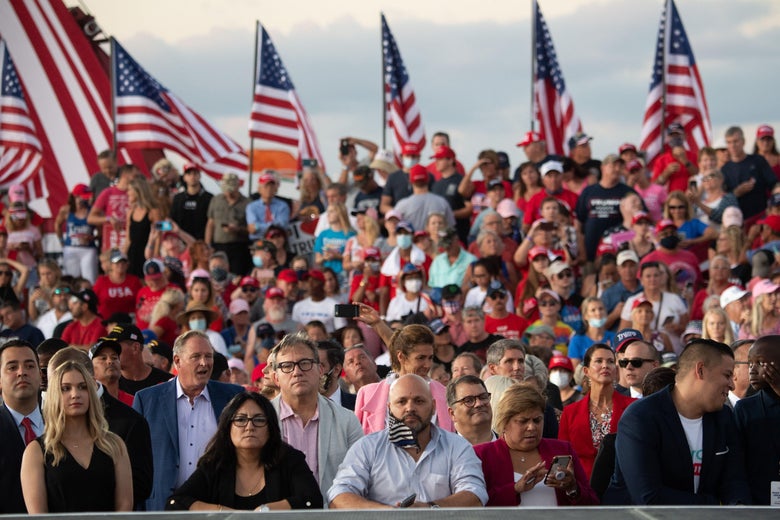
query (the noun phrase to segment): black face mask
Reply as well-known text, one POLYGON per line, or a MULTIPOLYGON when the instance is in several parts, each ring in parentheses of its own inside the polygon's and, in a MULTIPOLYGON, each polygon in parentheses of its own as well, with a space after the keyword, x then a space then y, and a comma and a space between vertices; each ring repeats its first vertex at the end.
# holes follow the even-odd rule
POLYGON ((681 240, 679 236, 675 235, 670 235, 672 236, 667 236, 660 239, 660 245, 666 249, 672 250, 676 248, 679 244, 681 240))

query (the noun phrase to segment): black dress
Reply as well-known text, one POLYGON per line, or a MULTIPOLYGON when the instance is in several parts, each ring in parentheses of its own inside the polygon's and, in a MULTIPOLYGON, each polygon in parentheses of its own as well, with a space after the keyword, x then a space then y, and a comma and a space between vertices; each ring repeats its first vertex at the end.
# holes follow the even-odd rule
MULTIPOLYGON (((45 455, 45 479, 48 508, 49 513, 110 511, 115 511, 115 493, 116 485, 114 463, 110 456, 100 450, 95 445, 88 468, 84 468, 77 462, 67 450, 65 456, 56 467, 52 465, 53 455, 49 454, 45 455)), ((37 438, 42 450, 44 449, 42 438, 37 438)))
POLYGON ((147 211, 143 218, 139 221, 135 221, 131 215, 130 220, 128 242, 128 250, 127 254, 128 260, 128 272, 136 276, 143 278, 143 273, 142 269, 145 261, 145 250, 151 230, 151 222, 147 211))

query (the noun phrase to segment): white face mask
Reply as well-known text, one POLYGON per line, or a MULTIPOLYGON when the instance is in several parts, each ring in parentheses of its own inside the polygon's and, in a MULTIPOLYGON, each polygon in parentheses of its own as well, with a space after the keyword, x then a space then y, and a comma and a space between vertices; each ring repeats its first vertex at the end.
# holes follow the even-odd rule
POLYGON ((405 280, 404 285, 405 291, 411 293, 419 293, 422 287, 422 279, 408 279, 410 280, 405 280))
POLYGON ((412 240, 412 236, 407 234, 398 234, 397 237, 397 244, 399 248, 403 249, 407 249, 411 247, 413 242, 412 240))
POLYGON ((195 319, 189 320, 188 325, 191 330, 206 331, 207 323, 205 319, 199 318, 201 319, 195 319))
POLYGON ((571 380, 571 374, 567 371, 559 370, 555 370, 549 373, 549 380, 559 388, 564 388, 568 386, 571 380))
POLYGON ((408 169, 415 165, 419 163, 419 158, 408 156, 403 156, 402 159, 402 164, 404 168, 404 169, 408 169))

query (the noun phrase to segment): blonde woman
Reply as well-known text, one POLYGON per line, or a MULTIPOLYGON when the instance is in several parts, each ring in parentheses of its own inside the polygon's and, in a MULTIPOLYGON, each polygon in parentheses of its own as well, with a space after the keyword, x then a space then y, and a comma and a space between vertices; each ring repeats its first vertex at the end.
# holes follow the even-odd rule
POLYGON ((370 210, 362 209, 351 212, 356 217, 357 234, 346 241, 343 257, 343 269, 345 273, 354 274, 362 272, 364 261, 364 252, 366 248, 375 247, 377 240, 380 235, 380 229, 376 217, 376 211, 372 209, 370 210))
POLYGON ((780 315, 777 310, 778 292, 780 292, 780 286, 777 285, 766 279, 762 279, 752 288, 752 304, 751 317, 750 321, 742 326, 739 333, 739 339, 754 339, 766 335, 773 335, 780 334, 780 315))
POLYGON ((314 246, 315 260, 320 269, 326 267, 330 267, 340 277, 343 270, 343 257, 347 241, 352 237, 356 235, 350 224, 348 214, 345 205, 340 203, 338 204, 331 204, 327 209, 326 216, 329 226, 317 236, 314 246))
POLYGON ((23 455, 21 473, 22 489, 27 510, 31 514, 101 511, 131 511, 133 507, 132 479, 129 458, 123 440, 109 431, 97 393, 94 379, 80 363, 68 361, 58 366, 50 380, 43 408, 45 427, 43 436, 28 445, 23 455))
POLYGON ((719 308, 711 308, 704 315, 702 325, 702 339, 710 339, 730 345, 734 342, 734 335, 725 311, 719 308))
POLYGON ((128 273, 141 277, 143 276, 142 268, 146 258, 145 251, 147 247, 153 249, 153 242, 150 238, 156 236, 152 231, 155 223, 161 219, 161 215, 148 183, 145 178, 137 176, 129 183, 128 192, 129 209, 127 213, 126 232, 127 240, 125 253, 129 262, 128 273))
POLYGON ((183 292, 177 289, 169 289, 164 292, 153 308, 150 320, 149 329, 153 331, 161 341, 169 345, 173 345, 178 334, 179 328, 178 324, 172 317, 177 316, 180 312, 184 310, 185 300, 185 296, 183 292))

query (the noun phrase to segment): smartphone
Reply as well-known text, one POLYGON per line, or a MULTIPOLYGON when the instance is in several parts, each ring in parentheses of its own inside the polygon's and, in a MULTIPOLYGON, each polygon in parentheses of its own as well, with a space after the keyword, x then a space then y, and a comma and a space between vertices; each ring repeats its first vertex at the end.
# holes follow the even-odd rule
POLYGON ((539 229, 543 230, 544 231, 554 231, 557 227, 556 223, 551 221, 546 221, 548 222, 543 222, 539 225, 539 229))
POLYGON ((155 229, 159 230, 160 231, 169 231, 173 230, 172 224, 170 221, 164 220, 163 221, 159 221, 155 223, 155 229))
POLYGON ((695 189, 697 188, 697 184, 696 180, 692 179, 690 180, 689 181, 689 188, 691 189, 695 189))
POLYGON ((399 508, 407 508, 411 506, 415 502, 417 494, 415 492, 404 499, 400 502, 399 503, 399 508))
POLYGON ((302 162, 302 166, 305 168, 315 168, 319 165, 317 159, 311 158, 307 159, 303 159, 302 162))
POLYGON ((356 304, 335 304, 335 317, 348 318, 352 318, 360 316, 360 306, 356 304))
POLYGON ((343 157, 344 156, 349 154, 351 145, 348 139, 342 139, 340 142, 340 153, 343 157))
POLYGON ((556 456, 553 458, 552 463, 544 479, 544 483, 546 484, 550 478, 554 478, 556 473, 560 471, 564 471, 568 466, 572 458, 570 455, 565 455, 563 456, 556 456))

